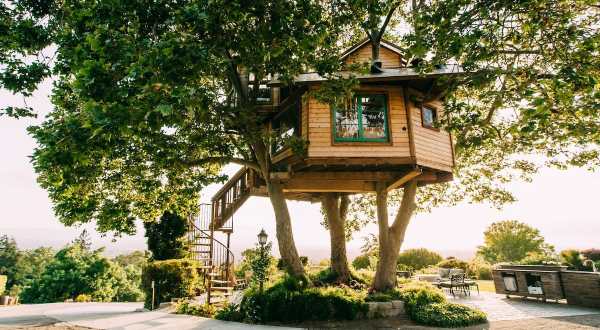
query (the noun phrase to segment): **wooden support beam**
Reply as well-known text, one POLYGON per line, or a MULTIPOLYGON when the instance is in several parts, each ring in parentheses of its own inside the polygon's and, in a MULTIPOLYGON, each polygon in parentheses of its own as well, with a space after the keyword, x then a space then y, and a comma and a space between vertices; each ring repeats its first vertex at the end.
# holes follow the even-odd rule
POLYGON ((393 172, 389 171, 342 171, 310 172, 307 171, 303 172, 294 172, 291 179, 298 180, 341 180, 364 181, 390 181, 396 178, 404 172, 396 171, 393 172))
POLYGON ((375 183, 367 181, 345 180, 306 180, 304 179, 298 180, 294 178, 284 184, 284 192, 349 192, 353 193, 366 192, 371 192, 375 191, 375 183))
POLYGON ((399 187, 403 185, 412 179, 417 177, 422 174, 422 170, 420 169, 415 169, 402 176, 397 180, 391 184, 387 187, 387 191, 390 191, 399 187))

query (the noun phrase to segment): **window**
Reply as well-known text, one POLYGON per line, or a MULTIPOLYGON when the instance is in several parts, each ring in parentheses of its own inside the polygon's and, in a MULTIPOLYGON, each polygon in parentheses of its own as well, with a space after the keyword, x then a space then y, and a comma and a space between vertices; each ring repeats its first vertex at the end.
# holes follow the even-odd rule
POLYGON ((287 141, 292 136, 299 136, 299 103, 296 103, 280 113, 272 120, 271 125, 272 130, 275 136, 272 145, 272 153, 274 154, 284 149, 287 141))
POLYGON ((387 114, 386 97, 382 94, 357 94, 344 109, 334 109, 334 140, 337 142, 350 142, 354 141, 367 142, 371 141, 376 142, 388 142, 387 114))
POLYGON ((437 122, 437 110, 433 108, 425 106, 423 106, 421 110, 422 122, 422 126, 428 128, 435 128, 435 126, 437 122))

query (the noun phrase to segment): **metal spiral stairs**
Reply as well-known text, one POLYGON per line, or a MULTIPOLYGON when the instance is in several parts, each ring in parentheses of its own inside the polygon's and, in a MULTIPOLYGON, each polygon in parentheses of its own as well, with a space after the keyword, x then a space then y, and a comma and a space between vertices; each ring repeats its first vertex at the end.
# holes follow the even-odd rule
POLYGON ((254 171, 247 168, 242 168, 214 195, 211 204, 201 204, 198 215, 188 218, 188 238, 190 257, 198 262, 198 271, 204 275, 204 283, 206 290, 206 303, 211 304, 221 304, 227 302, 235 287, 235 281, 233 274, 235 259, 230 247, 230 236, 233 231, 233 215, 251 195, 255 175, 254 171), (225 235, 224 243, 216 237, 219 232, 225 235))

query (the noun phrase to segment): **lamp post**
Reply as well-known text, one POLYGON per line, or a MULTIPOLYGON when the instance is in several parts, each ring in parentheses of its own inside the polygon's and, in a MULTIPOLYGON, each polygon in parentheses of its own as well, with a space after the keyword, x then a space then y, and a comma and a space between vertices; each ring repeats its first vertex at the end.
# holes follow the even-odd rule
MULTIPOLYGON (((264 230, 265 229, 261 229, 260 233, 258 235, 257 234, 260 247, 260 255, 262 261, 265 257, 264 252, 265 254, 265 246, 267 242, 268 236, 264 230)), ((262 293, 263 292, 263 288, 264 274, 260 277, 259 288, 260 292, 262 293)))

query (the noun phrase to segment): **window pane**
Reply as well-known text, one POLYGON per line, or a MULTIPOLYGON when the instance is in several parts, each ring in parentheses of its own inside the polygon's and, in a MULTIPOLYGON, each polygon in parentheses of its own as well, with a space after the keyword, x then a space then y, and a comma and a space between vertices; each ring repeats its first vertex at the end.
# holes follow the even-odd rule
POLYGON ((385 98, 381 95, 373 95, 371 96, 361 96, 362 108, 362 116, 363 138, 368 139, 382 139, 386 137, 385 132, 385 98))
POLYGON ((335 128, 336 138, 349 139, 356 139, 359 137, 358 110, 357 101, 354 97, 352 101, 345 109, 337 109, 335 112, 335 128))
POLYGON ((432 127, 434 126, 435 118, 435 110, 431 109, 432 108, 423 107, 422 110, 422 114, 423 126, 428 127, 432 127))

